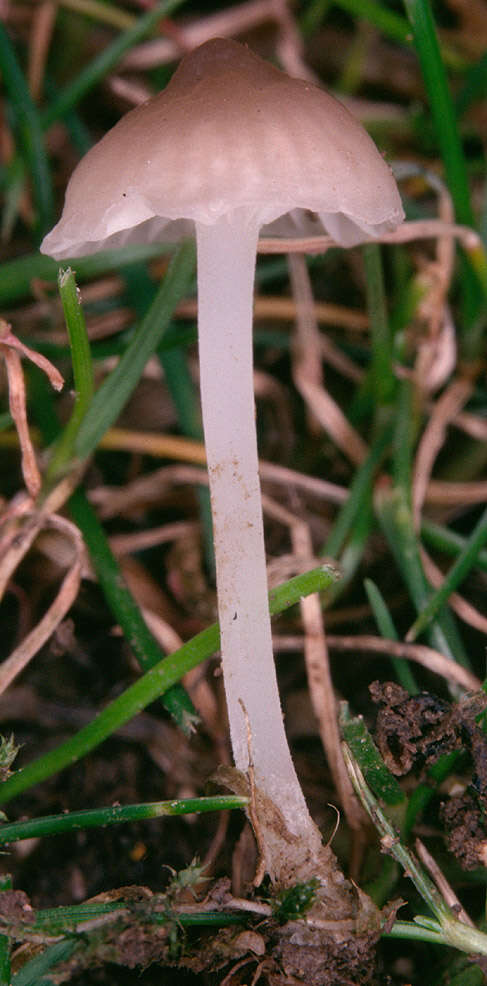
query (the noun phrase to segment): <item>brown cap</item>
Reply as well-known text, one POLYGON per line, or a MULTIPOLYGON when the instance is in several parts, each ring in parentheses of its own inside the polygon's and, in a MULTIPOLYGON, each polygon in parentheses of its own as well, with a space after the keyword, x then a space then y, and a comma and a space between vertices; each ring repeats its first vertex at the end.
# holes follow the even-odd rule
POLYGON ((79 163, 68 184, 62 219, 43 241, 42 251, 58 258, 73 257, 124 244, 176 239, 194 232, 194 223, 210 224, 236 209, 265 228, 266 234, 300 235, 325 229, 344 247, 395 228, 404 219, 401 201, 392 173, 365 130, 336 99, 314 85, 287 76, 237 42, 215 38, 184 57, 165 91, 128 113, 79 163), (310 220, 309 210, 320 218, 310 220))

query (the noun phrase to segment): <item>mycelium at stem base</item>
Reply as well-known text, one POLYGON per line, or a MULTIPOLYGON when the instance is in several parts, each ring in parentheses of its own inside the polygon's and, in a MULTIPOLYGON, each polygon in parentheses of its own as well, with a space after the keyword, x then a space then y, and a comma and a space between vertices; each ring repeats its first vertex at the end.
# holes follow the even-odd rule
POLYGON ((247 772, 251 753, 258 792, 278 806, 290 834, 319 847, 319 834, 310 817, 292 761, 284 729, 273 658, 256 435, 253 382, 252 333, 253 290, 258 228, 242 209, 209 225, 197 224, 199 355, 202 408, 212 507, 223 673, 235 767, 247 772))

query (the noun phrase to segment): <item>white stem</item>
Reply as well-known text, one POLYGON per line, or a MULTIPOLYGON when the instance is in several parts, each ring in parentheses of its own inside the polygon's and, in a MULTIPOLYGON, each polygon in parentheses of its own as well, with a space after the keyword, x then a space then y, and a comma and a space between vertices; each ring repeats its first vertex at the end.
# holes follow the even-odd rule
POLYGON ((197 226, 199 346, 202 408, 212 507, 223 670, 233 753, 237 769, 248 770, 248 736, 242 704, 248 716, 251 736, 251 749, 257 787, 279 807, 291 832, 304 836, 313 827, 291 758, 283 725, 272 649, 261 498, 259 481, 253 386, 252 333, 253 288, 258 228, 233 215, 210 226, 197 226))

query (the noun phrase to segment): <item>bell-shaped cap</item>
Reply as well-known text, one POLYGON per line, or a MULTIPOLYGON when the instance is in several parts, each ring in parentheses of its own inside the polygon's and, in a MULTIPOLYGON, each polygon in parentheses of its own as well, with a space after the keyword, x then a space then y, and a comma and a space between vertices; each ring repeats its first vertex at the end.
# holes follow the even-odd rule
POLYGON ((181 62, 165 90, 125 116, 82 159, 69 181, 62 219, 44 239, 41 250, 57 258, 74 257, 125 244, 177 239, 194 232, 194 223, 210 224, 238 209, 244 219, 265 228, 265 234, 304 235, 311 230, 330 233, 337 242, 347 247, 395 228, 404 219, 400 198, 392 173, 361 124, 336 99, 314 85, 287 76, 237 42, 215 38, 191 52, 181 62))

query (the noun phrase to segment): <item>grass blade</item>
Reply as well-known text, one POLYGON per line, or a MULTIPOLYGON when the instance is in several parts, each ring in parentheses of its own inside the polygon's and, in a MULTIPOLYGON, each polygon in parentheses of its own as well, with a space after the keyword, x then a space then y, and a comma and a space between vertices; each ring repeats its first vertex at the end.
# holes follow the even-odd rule
MULTIPOLYGON (((73 519, 82 532, 84 541, 87 546, 98 580, 110 609, 121 628, 141 667, 145 671, 158 664, 164 656, 158 643, 146 623, 138 605, 126 583, 119 565, 111 549, 103 528, 82 489, 78 488, 69 500, 69 508, 73 519)), ((163 704, 186 735, 192 733, 199 718, 189 697, 182 685, 178 683, 167 689, 162 699, 163 704)))
POLYGON ((40 117, 31 97, 29 89, 6 30, 0 22, 0 69, 15 115, 20 144, 25 161, 31 176, 37 212, 36 237, 40 240, 52 224, 53 210, 53 199, 51 177, 43 139, 40 117))
POLYGON ((103 808, 87 809, 23 821, 4 824, 0 828, 0 846, 30 838, 49 837, 68 832, 168 816, 177 816, 195 813, 204 813, 245 807, 248 802, 248 798, 231 795, 219 795, 219 796, 162 801, 124 806, 118 805, 103 808))
POLYGON ((72 954, 78 944, 75 940, 66 940, 55 944, 46 949, 25 964, 19 972, 15 974, 12 980, 11 986, 54 986, 53 980, 46 978, 46 973, 56 965, 68 959, 72 954))
MULTIPOLYGON (((471 201, 466 162, 458 130, 456 117, 429 0, 403 0, 410 20, 441 155, 445 170, 447 182, 453 201, 457 221, 466 225, 474 226, 475 222, 471 201)), ((479 356, 482 343, 478 332, 473 330, 473 325, 478 317, 479 307, 482 302, 482 295, 479 280, 482 284, 485 305, 485 270, 477 272, 470 258, 462 253, 462 285, 463 305, 466 328, 473 331, 464 333, 465 355, 472 360, 479 356)))
POLYGON ((156 5, 145 14, 138 18, 135 24, 118 36, 112 43, 102 50, 98 56, 80 72, 69 86, 65 86, 57 98, 48 108, 42 116, 42 125, 46 130, 54 122, 76 106, 79 101, 112 70, 126 52, 143 39, 160 20, 173 13, 185 0, 165 0, 156 5))
POLYGON ((476 562, 479 551, 487 541, 487 508, 480 518, 458 557, 439 588, 430 599, 409 630, 406 639, 413 642, 427 628, 451 595, 467 575, 476 562))
POLYGON ((46 486, 50 487, 57 481, 64 468, 68 466, 73 453, 75 440, 82 422, 92 401, 94 392, 94 375, 89 342, 79 293, 77 288, 73 271, 68 268, 59 272, 59 290, 69 337, 73 370, 75 399, 72 413, 54 450, 46 475, 46 486))
MULTIPOLYGON (((365 579, 364 584, 370 606, 382 637, 386 639, 395 640, 399 639, 395 627, 384 599, 380 591, 373 581, 369 579, 365 579)), ((398 682, 412 695, 417 694, 419 690, 414 676, 410 668, 408 663, 392 656, 391 660, 398 682)))
MULTIPOLYGON (((0 268, 0 304, 4 306, 21 300, 32 295, 32 285, 37 280, 56 282, 59 270, 59 262, 39 253, 34 253, 3 263, 0 268)), ((174 245, 160 244, 135 244, 117 249, 108 250, 82 258, 75 258, 72 263, 78 281, 87 280, 94 277, 122 269, 126 265, 141 261, 146 261, 173 251, 174 245)))
MULTIPOLYGON (((91 722, 65 743, 34 761, 8 778, 0 788, 0 803, 5 804, 18 794, 75 762, 95 748, 122 725, 136 715, 178 681, 187 672, 212 655, 219 647, 219 624, 214 624, 201 632, 175 652, 161 661, 112 702, 91 722)), ((339 576, 331 566, 322 566, 294 578, 273 590, 269 597, 270 615, 279 613, 297 603, 301 597, 329 588, 339 576)))
POLYGON ((195 248, 193 242, 187 242, 181 246, 173 258, 160 288, 149 311, 140 324, 124 354, 116 367, 97 392, 81 425, 75 445, 75 450, 80 459, 85 459, 93 452, 104 433, 115 421, 139 380, 149 358, 157 349, 165 332, 177 304, 189 291, 193 280, 195 267, 195 248))
POLYGON ((469 225, 475 224, 471 203, 466 164, 458 131, 455 113, 429 0, 404 0, 411 25, 439 145, 445 168, 448 185, 453 199, 457 221, 469 225))

